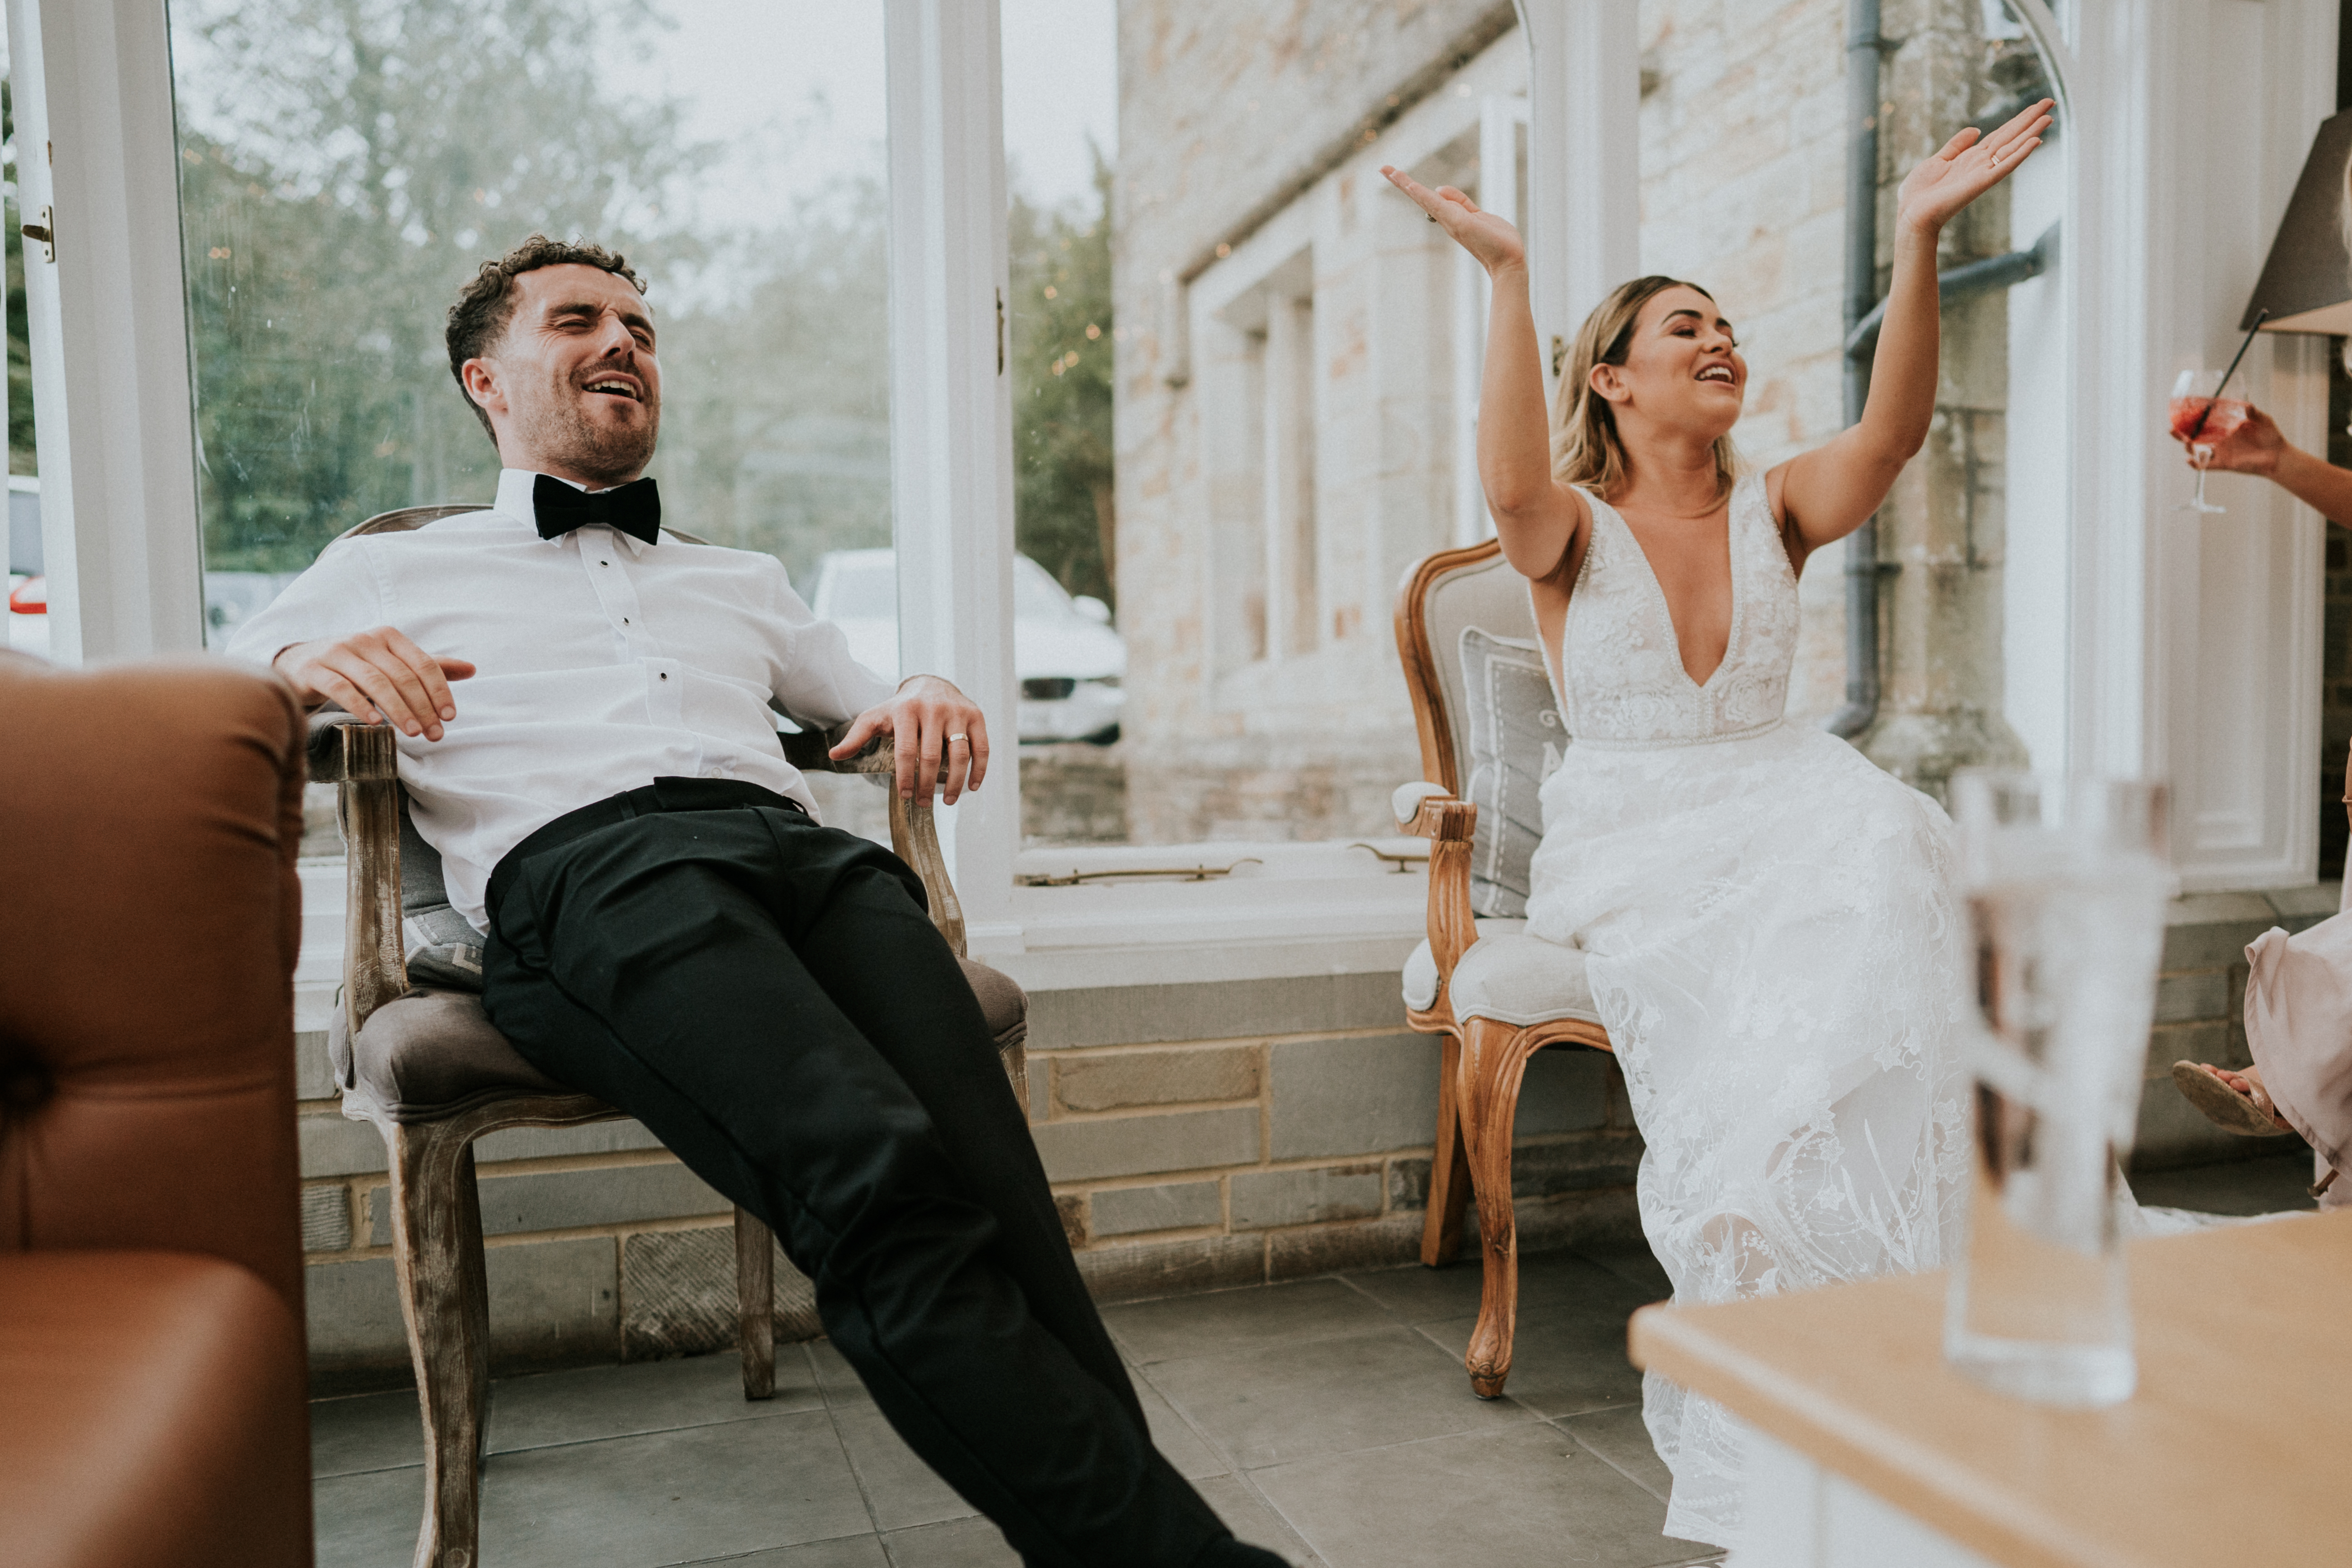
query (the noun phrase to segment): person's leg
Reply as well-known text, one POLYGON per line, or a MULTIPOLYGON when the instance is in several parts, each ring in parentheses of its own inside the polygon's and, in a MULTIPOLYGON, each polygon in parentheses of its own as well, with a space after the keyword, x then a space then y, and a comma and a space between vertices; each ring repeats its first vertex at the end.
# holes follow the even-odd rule
MULTIPOLYGON (((1042 1323, 1008 1262, 1035 1249, 1024 1234, 1009 1242, 909 1086, 827 995, 785 940, 847 890, 848 909, 877 902, 895 860, 787 832, 800 853, 788 855, 767 812, 732 811, 647 816, 534 857, 499 881, 487 963, 491 1019, 544 1071, 635 1113, 707 1180, 771 1222, 817 1285, 820 1313, 887 1416, 929 1463, 1001 1526, 1027 1561, 1043 1564, 1212 1563, 1237 1549, 1212 1511, 1151 1447, 1115 1357, 1107 1381, 1093 1345, 1068 1346, 1042 1323)), ((961 1056, 985 1060, 984 1026, 949 1008, 934 1026, 943 1036, 971 1030, 961 1056)), ((965 1071, 967 1091, 985 1086, 1027 1144, 1003 1079, 965 1071)), ((991 1164, 1006 1156, 982 1142, 964 1154, 991 1164)))

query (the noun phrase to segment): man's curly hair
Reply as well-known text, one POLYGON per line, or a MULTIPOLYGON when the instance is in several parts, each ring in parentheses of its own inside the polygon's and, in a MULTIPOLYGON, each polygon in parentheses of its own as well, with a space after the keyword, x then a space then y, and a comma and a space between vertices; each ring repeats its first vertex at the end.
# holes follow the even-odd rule
POLYGON ((618 253, 590 242, 556 240, 536 232, 503 257, 482 263, 474 277, 466 283, 447 314, 446 338, 451 372, 468 407, 496 444, 496 437, 487 412, 466 392, 462 367, 468 360, 484 356, 500 341, 511 320, 516 306, 515 279, 522 273, 551 266, 575 264, 594 267, 625 279, 642 296, 647 286, 618 253))

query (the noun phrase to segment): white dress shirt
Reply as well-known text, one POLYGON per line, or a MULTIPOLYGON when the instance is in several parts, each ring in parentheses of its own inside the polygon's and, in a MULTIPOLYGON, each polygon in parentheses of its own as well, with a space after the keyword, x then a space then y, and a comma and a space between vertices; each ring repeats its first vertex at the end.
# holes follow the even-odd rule
POLYGON ((850 657, 839 628, 814 618, 772 556, 663 539, 653 546, 603 524, 543 541, 533 519, 534 472, 504 470, 493 510, 443 519, 414 531, 340 541, 231 639, 229 656, 266 663, 289 645, 393 626, 434 657, 472 660, 477 675, 451 685, 456 715, 438 742, 399 735, 399 770, 419 833, 440 852, 452 906, 483 931, 488 879, 501 857, 540 826, 567 812, 667 776, 744 779, 817 809, 802 774, 781 755, 770 700, 808 726, 837 724, 890 698, 892 687, 850 657))

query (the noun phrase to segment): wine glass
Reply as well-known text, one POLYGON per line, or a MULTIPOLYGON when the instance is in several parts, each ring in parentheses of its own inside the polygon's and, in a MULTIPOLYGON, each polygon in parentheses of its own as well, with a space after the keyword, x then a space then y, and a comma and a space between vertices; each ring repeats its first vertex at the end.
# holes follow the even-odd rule
POLYGON ((2210 371, 2188 368, 2176 379, 2168 406, 2170 432, 2188 444, 2198 471, 2195 496, 2178 510, 2207 514, 2223 514, 2227 508, 2207 501, 2205 491, 2208 468, 2217 444, 2245 424, 2252 408, 2247 403, 2200 394, 2200 387, 2214 378, 2210 371))

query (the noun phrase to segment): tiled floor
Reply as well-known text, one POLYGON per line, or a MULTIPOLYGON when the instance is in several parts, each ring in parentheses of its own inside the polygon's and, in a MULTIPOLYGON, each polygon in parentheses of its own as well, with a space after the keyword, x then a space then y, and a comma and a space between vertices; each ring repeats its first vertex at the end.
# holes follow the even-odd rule
MULTIPOLYGON (((1475 1263, 1438 1272, 1409 1268, 1112 1307, 1105 1314, 1133 1369, 1161 1448, 1243 1537, 1323 1568, 1414 1568, 1475 1559, 1483 1568, 1570 1563, 1621 1568, 1717 1562, 1710 1549, 1661 1535, 1667 1480, 1639 1418, 1639 1379, 1622 1354, 1625 1316, 1667 1289, 1648 1256, 1559 1253, 1523 1260, 1517 1353, 1506 1400, 1475 1398, 1460 1365, 1479 1298, 1475 1263)), ((485 1481, 483 1568, 617 1568, 722 1562, 755 1568, 992 1568, 1018 1563, 995 1532, 899 1443, 827 1342, 779 1347, 777 1396, 759 1405, 743 1402, 731 1354, 508 1379, 495 1385, 485 1481)), ((312 1408, 320 1568, 394 1568, 409 1561, 423 1493, 415 1400, 406 1393, 319 1401, 312 1408)), ((2234 1213, 2305 1206, 2307 1154, 2138 1181, 2145 1201, 2234 1213)))

